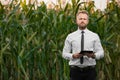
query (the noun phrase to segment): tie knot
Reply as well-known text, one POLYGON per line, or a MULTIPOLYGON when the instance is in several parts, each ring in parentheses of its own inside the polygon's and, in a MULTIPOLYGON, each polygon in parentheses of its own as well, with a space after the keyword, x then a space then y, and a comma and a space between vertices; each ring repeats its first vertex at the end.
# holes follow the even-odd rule
POLYGON ((85 31, 81 31, 82 35, 84 32, 85 31))

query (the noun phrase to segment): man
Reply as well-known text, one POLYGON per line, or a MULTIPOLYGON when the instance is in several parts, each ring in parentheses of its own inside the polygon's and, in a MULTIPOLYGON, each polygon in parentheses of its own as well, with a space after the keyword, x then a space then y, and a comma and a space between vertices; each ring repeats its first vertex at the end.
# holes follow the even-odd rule
POLYGON ((79 11, 76 15, 76 22, 78 26, 78 30, 77 30, 74 32, 70 33, 67 37, 65 41, 65 45, 64 46, 62 55, 64 58, 69 60, 70 70, 70 80, 96 80, 96 75, 97 77, 95 67, 96 63, 96 59, 100 59, 104 57, 104 52, 98 35, 95 33, 87 29, 87 26, 89 22, 89 19, 88 12, 84 10, 79 11))

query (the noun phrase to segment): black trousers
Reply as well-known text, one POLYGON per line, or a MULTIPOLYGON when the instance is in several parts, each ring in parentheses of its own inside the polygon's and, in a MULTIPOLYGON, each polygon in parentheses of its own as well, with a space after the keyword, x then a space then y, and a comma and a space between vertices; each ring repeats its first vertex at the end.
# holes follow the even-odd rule
POLYGON ((73 67, 74 66, 70 67, 70 80, 96 80, 96 76, 97 76, 96 72, 95 67, 88 67, 84 69, 85 68, 80 68, 75 66, 73 67))

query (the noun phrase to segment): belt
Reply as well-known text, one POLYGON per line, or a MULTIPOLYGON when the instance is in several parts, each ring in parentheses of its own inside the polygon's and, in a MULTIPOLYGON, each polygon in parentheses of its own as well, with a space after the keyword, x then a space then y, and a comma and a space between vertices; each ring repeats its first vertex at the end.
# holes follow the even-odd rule
POLYGON ((70 66, 71 69, 76 69, 82 71, 86 71, 90 70, 95 69, 95 66, 90 66, 82 67, 82 68, 78 66, 70 66))

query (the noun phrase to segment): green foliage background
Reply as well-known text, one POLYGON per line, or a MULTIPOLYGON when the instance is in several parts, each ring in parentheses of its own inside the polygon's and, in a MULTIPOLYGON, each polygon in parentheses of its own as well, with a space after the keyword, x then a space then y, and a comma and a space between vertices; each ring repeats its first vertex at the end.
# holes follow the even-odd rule
POLYGON ((42 2, 40 6, 35 7, 35 4, 30 4, 26 5, 26 2, 21 2, 21 0, 19 4, 16 0, 13 0, 10 5, 5 6, 0 3, 0 57, 0 80, 69 80, 69 70, 68 61, 62 58, 61 54, 64 43, 64 41, 68 33, 75 31, 77 28, 75 22, 75 16, 76 12, 80 9, 84 9, 88 11, 90 15, 90 23, 88 27, 91 30, 99 34, 103 47, 105 51, 105 55, 104 59, 97 61, 97 66, 98 80, 119 80, 120 78, 120 24, 120 8, 117 3, 113 0, 112 2, 107 5, 107 7, 104 12, 103 12, 99 10, 94 11, 95 5, 94 7, 94 2, 84 3, 86 2, 80 3, 78 2, 81 0, 72 0, 72 4, 68 4, 64 7, 66 8, 61 8, 60 4, 56 6, 55 5, 55 9, 47 9, 46 5, 42 2), (83 8, 80 4, 84 4, 83 8))

